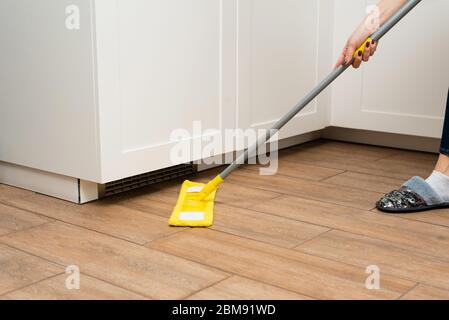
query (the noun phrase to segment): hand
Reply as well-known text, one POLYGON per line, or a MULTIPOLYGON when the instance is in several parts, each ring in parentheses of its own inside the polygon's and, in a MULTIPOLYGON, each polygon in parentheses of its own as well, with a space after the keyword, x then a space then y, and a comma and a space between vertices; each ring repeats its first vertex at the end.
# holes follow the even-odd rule
MULTIPOLYGON (((355 30, 348 40, 343 50, 336 63, 335 68, 343 64, 349 64, 352 60, 355 52, 366 40, 370 34, 364 26, 363 24, 359 28, 355 30)), ((375 52, 377 48, 378 43, 374 41, 367 43, 363 55, 361 51, 359 51, 354 60, 352 64, 354 68, 359 68, 363 60, 366 63, 375 52)))

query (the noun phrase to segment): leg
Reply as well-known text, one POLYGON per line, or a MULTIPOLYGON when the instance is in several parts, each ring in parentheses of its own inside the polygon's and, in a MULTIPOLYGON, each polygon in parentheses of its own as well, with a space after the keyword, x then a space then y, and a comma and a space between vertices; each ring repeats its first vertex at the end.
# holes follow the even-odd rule
POLYGON ((426 181, 438 194, 445 202, 449 202, 449 137, 449 93, 447 103, 447 104, 442 136, 440 148, 440 155, 434 172, 428 177, 426 181))
POLYGON ((447 174, 445 175, 449 175, 449 92, 447 102, 445 118, 443 127, 443 131, 442 136, 440 148, 440 154, 435 170, 447 174))
POLYGON ((444 173, 449 175, 449 156, 444 154, 440 153, 437 163, 434 170, 439 172, 444 173))
POLYGON ((379 200, 376 206, 379 210, 392 213, 400 213, 418 211, 437 208, 449 207, 449 92, 448 95, 446 111, 440 148, 440 155, 438 161, 432 174, 425 180, 420 177, 414 177, 407 181, 402 187, 387 194, 379 200))

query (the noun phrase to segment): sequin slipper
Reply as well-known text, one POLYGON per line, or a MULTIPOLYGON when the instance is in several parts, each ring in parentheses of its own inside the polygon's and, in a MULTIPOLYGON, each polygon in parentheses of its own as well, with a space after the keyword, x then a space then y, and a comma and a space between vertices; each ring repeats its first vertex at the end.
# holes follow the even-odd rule
POLYGON ((449 202, 444 202, 441 198, 423 178, 415 176, 403 184, 400 189, 395 190, 388 193, 379 200, 376 204, 378 210, 389 213, 408 213, 449 207, 449 202))

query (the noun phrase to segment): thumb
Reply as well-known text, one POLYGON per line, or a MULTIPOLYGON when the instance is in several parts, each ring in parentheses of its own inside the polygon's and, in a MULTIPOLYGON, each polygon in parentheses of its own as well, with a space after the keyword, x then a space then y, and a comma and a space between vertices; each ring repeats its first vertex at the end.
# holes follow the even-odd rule
POLYGON ((347 48, 344 59, 345 64, 350 64, 352 62, 355 52, 357 48, 355 45, 351 44, 350 43, 347 48))
POLYGON ((344 53, 340 54, 340 55, 337 61, 334 66, 334 69, 344 64, 345 62, 345 54, 344 53))

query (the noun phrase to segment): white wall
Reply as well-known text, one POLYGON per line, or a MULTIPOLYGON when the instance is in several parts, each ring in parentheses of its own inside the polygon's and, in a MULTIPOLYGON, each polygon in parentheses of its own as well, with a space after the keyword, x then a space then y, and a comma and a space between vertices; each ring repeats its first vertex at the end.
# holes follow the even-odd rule
MULTIPOLYGON (((449 84, 449 62, 447 58, 449 50, 449 30, 448 26, 449 8, 449 0, 424 0, 388 34, 380 42, 378 51, 372 61, 356 71, 349 71, 334 84, 332 95, 331 124, 335 126, 440 138, 444 112, 449 84)), ((343 0, 335 0, 334 51, 335 60, 344 45, 346 39, 362 19, 367 5, 377 1, 343 0)))

